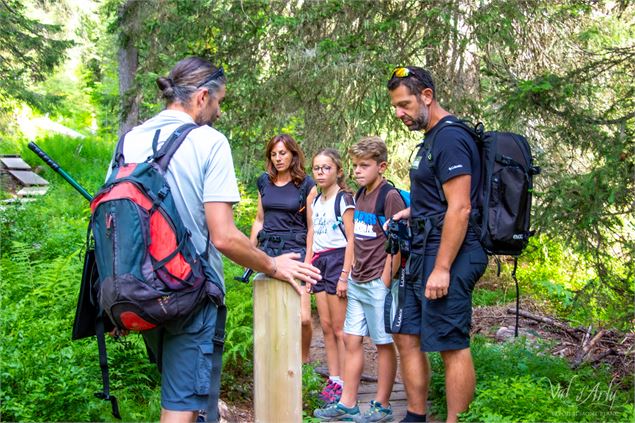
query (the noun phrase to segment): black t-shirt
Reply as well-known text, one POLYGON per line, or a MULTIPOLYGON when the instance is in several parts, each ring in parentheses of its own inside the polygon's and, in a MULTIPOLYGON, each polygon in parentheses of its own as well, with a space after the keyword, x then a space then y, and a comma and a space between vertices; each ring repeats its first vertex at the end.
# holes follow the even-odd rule
MULTIPOLYGON (((459 127, 446 125, 446 121, 456 121, 457 117, 449 115, 443 118, 425 135, 424 142, 419 149, 410 169, 411 193, 411 217, 416 218, 433 216, 445 213, 447 206, 439 194, 439 189, 428 158, 428 147, 433 136, 437 133, 431 153, 435 173, 441 185, 453 178, 462 175, 471 175, 471 184, 470 195, 472 210, 478 208, 478 189, 481 177, 481 163, 480 156, 476 142, 467 131, 459 127)), ((425 255, 436 255, 440 244, 441 234, 441 229, 434 229, 428 237, 425 255)), ((460 252, 468 251, 480 246, 478 239, 472 228, 468 226, 468 231, 460 252)), ((419 232, 413 241, 413 252, 421 252, 416 250, 422 248, 423 238, 419 232)))
MULTIPOLYGON (((282 186, 276 186, 265 173, 258 179, 258 186, 261 198, 264 215, 263 230, 268 233, 286 233, 291 232, 298 233, 302 233, 306 236, 307 229, 306 218, 306 197, 315 184, 311 177, 307 175, 304 182, 298 187, 291 181, 282 186), (305 187, 303 197, 300 189, 303 183, 305 187)), ((291 245, 304 248, 306 245, 299 241, 298 237, 298 242, 288 241, 290 247, 291 245)))

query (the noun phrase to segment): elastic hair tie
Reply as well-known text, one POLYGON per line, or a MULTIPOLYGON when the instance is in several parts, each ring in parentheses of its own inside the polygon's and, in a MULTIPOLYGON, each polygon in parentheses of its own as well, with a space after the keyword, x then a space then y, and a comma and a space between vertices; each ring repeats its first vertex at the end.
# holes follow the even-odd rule
POLYGON ((168 77, 167 79, 168 83, 169 81, 170 87, 174 87, 175 85, 175 84, 172 78, 168 77))

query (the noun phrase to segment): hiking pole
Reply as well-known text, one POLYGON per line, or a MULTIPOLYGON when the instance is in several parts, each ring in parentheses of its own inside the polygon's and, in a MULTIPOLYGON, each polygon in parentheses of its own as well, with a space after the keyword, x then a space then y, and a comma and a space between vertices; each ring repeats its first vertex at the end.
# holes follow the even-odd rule
POLYGON ((242 276, 234 276, 234 280, 245 283, 249 283, 250 279, 250 278, 254 272, 252 269, 248 268, 246 268, 242 276))
POLYGON ((93 198, 84 188, 62 169, 58 163, 57 163, 40 148, 33 141, 28 144, 29 149, 30 149, 37 155, 51 168, 60 175, 83 196, 90 202, 93 198))

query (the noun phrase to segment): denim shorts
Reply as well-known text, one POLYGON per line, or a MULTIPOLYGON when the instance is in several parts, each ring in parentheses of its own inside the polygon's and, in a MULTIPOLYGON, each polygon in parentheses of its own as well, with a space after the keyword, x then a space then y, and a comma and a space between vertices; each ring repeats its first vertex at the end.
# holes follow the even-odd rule
POLYGON ((164 409, 172 411, 193 411, 206 409, 210 385, 213 345, 212 341, 214 333, 217 314, 217 306, 209 300, 190 317, 184 320, 170 323, 161 328, 142 333, 148 346, 157 358, 161 360, 161 404, 164 409))
POLYGON ((448 294, 440 299, 428 300, 425 296, 425 284, 434 267, 436 256, 424 256, 413 254, 410 258, 406 276, 406 291, 403 316, 403 322, 399 333, 417 335, 421 337, 421 351, 428 352, 459 350, 469 347, 472 312, 472 293, 475 285, 484 272, 487 266, 487 256, 483 249, 478 248, 471 251, 461 253, 455 258, 450 271, 450 283, 448 294))
POLYGON ((384 305, 386 296, 388 290, 381 278, 377 278, 370 281, 361 283, 349 278, 347 297, 348 298, 345 321, 343 331, 348 334, 360 336, 369 336, 376 345, 389 344, 393 342, 392 336, 385 331, 384 316, 384 305))

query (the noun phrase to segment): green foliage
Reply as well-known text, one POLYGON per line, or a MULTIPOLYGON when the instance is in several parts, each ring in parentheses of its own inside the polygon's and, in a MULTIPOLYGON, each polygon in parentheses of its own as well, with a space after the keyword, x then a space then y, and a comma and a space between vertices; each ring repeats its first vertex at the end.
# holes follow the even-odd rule
MULTIPOLYGON (((51 183, 49 190, 45 196, 37 201, 6 208, 0 216, 2 235, 0 245, 4 252, 13 240, 28 244, 41 254, 43 259, 58 257, 80 248, 85 240, 87 223, 90 212, 88 204, 73 187, 47 166, 22 143, 20 152, 23 158, 33 166, 42 166, 42 176, 51 183)), ((113 146, 110 142, 99 139, 80 139, 58 136, 53 136, 37 141, 38 145, 59 163, 61 167, 86 189, 90 193, 94 193, 103 182, 113 146)))
MULTIPOLYGON (((94 338, 71 342, 70 335, 82 269, 81 254, 84 244, 89 213, 88 204, 72 187, 47 167, 42 174, 51 184, 49 192, 37 201, 5 208, 0 216, 0 238, 2 255, 0 261, 0 308, 3 319, 0 329, 0 360, 3 364, 0 374, 0 395, 3 419, 9 421, 111 421, 109 404, 94 398, 93 393, 101 390, 101 377, 98 362, 98 352, 94 338)), ((108 339, 108 348, 111 376, 111 392, 118 398, 124 421, 149 421, 158 418, 160 407, 159 373, 148 361, 141 336, 131 335, 118 341, 108 339)), ((230 400, 251 398, 253 351, 253 322, 251 286, 233 281, 233 276, 242 274, 242 268, 226 261, 228 318, 226 352, 224 357, 223 392, 230 400)), ((56 136, 37 141, 60 165, 91 193, 102 184, 113 147, 112 141, 97 138, 82 140, 56 136)), ((239 208, 245 228, 254 212, 247 201, 239 208)), ((34 166, 40 161, 21 142, 20 146, 23 157, 34 166)))
POLYGON ((239 266, 225 259, 224 264, 226 291, 226 303, 228 310, 225 347, 223 358, 222 392, 231 400, 239 399, 248 400, 252 399, 253 383, 253 297, 251 284, 246 284, 233 280, 233 276, 241 276, 244 270, 239 266))
POLYGON ((515 291, 511 290, 480 288, 477 287, 473 292, 472 303, 474 307, 482 307, 487 306, 507 304, 515 298, 515 291))
POLYGON ((73 43, 67 40, 60 39, 61 26, 43 23, 28 16, 27 8, 24 2, 13 0, 3 0, 0 4, 0 25, 3 29, 0 33, 0 42, 3 46, 0 63, 0 74, 4 75, 0 82, 0 111, 4 112, 14 106, 10 100, 21 100, 31 105, 43 108, 55 100, 55 93, 38 94, 31 89, 31 83, 44 80, 53 69, 64 60, 64 53, 73 43))
POLYGON ((315 422, 320 421, 313 417, 313 410, 322 406, 318 396, 324 386, 325 382, 324 378, 316 372, 314 366, 310 364, 304 364, 302 371, 302 387, 303 409, 303 422, 315 422))
MULTIPOLYGON (((97 421, 110 420, 108 403, 94 399, 93 393, 100 391, 101 381, 96 344, 93 340, 71 342, 70 335, 82 264, 79 258, 79 251, 44 261, 38 258, 38 252, 26 244, 14 242, 8 251, 4 249, 0 264, 2 297, 0 302, 3 318, 1 333, 0 358, 3 364, 1 394, 3 419, 9 421, 97 421)), ((158 413, 158 374, 143 355, 142 344, 138 338, 124 341, 129 345, 123 346, 109 339, 112 389, 120 399, 123 416, 126 421, 147 420, 158 413), (155 406, 150 409, 139 408, 136 404, 142 400, 146 402, 154 397, 155 406), (136 352, 129 347, 136 344, 136 352)))
POLYGON ((470 407, 469 411, 462 416, 467 421, 505 422, 510 421, 559 421, 563 418, 576 415, 576 405, 574 401, 551 397, 548 383, 541 381, 537 382, 528 376, 516 376, 505 379, 495 378, 486 382, 486 386, 479 385, 478 398, 470 407))
MULTIPOLYGON (((544 421, 549 422, 572 421, 627 421, 633 414, 632 396, 634 386, 620 386, 612 382, 610 370, 603 368, 595 369, 588 365, 573 371, 566 360, 551 356, 546 345, 537 344, 522 338, 516 341, 502 344, 492 344, 485 338, 478 336, 472 340, 472 352, 477 375, 477 385, 475 397, 468 411, 460 416, 462 421, 544 421)), ((435 353, 431 355, 433 373, 431 387, 432 413, 439 417, 446 414, 444 377, 441 356, 435 353)))
MULTIPOLYGON (((578 253, 558 239, 543 235, 532 238, 526 251, 519 260, 517 276, 521 284, 522 295, 529 293, 542 308, 570 321, 575 325, 587 326, 591 324, 603 327, 615 327, 628 331, 632 326, 632 304, 630 300, 635 294, 633 285, 626 283, 619 290, 596 284, 598 280, 597 268, 594 264, 593 259, 583 254, 578 253)), ((613 258, 606 258, 605 264, 621 270, 615 272, 616 275, 624 274, 626 265, 613 258)), ((511 273, 511 266, 505 266, 505 273, 511 273)))

